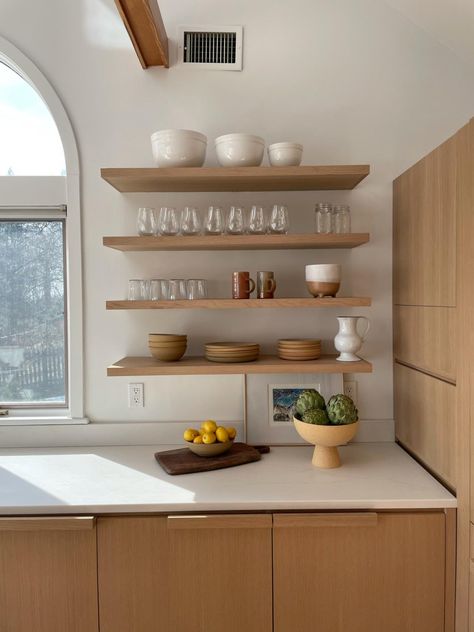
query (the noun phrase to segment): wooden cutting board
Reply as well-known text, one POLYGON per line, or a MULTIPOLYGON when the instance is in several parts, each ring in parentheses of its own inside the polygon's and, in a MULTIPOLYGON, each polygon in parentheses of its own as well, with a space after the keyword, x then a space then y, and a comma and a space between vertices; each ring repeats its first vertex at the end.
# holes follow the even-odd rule
POLYGON ((234 443, 230 449, 224 454, 213 457, 202 457, 194 454, 187 448, 154 453, 157 461, 166 472, 171 475, 175 475, 208 471, 237 466, 243 464, 257 461, 261 459, 261 454, 269 452, 269 448, 266 446, 253 447, 243 443, 234 443))

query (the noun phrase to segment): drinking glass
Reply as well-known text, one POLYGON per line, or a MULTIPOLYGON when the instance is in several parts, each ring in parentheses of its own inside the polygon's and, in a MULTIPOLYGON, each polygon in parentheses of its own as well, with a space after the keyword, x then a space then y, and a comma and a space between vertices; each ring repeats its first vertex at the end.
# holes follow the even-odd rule
POLYGON ((207 284, 206 280, 202 279, 189 279, 187 282, 187 298, 190 300, 205 299, 207 295, 207 284))
POLYGON ((128 299, 133 301, 148 300, 149 296, 149 285, 148 280, 136 279, 129 280, 128 293, 128 299))
POLYGON ((244 234, 245 230, 245 225, 243 209, 237 206, 231 206, 226 225, 226 232, 229 234, 239 235, 244 234))
POLYGON ((288 210, 286 206, 280 205, 275 204, 272 210, 269 227, 270 227, 270 232, 276 234, 287 234, 289 229, 289 223, 288 210))
POLYGON ((333 208, 333 216, 334 224, 333 231, 336 233, 350 233, 351 229, 351 224, 350 207, 347 205, 335 205, 333 208))
POLYGON ((191 235, 189 236, 200 234, 201 230, 201 219, 199 213, 197 209, 193 207, 185 207, 182 213, 181 218, 181 233, 184 235, 191 235))
POLYGON ((315 207, 316 233, 332 233, 332 204, 328 203, 317 203, 315 207))
POLYGON ((248 232, 252 234, 265 234, 267 231, 266 220, 264 211, 263 207, 254 205, 251 209, 249 223, 248 232))
POLYGON ((159 233, 165 236, 170 236, 177 235, 180 229, 178 215, 175 208, 171 207, 163 207, 160 209, 159 224, 159 233))
POLYGON ((169 279, 169 287, 168 300, 177 300, 186 299, 187 294, 186 289, 186 281, 183 279, 169 279))
POLYGON ((214 206, 209 206, 207 213, 205 225, 205 233, 211 235, 218 235, 222 234, 224 226, 222 212, 221 208, 214 206))
POLYGON ((167 296, 163 296, 163 283, 166 281, 163 279, 151 279, 149 283, 149 299, 153 301, 166 300, 167 296))
POLYGON ((168 300, 169 298, 169 281, 165 279, 161 279, 161 294, 162 300, 168 300))
POLYGON ((138 234, 142 236, 151 236, 156 234, 158 230, 156 218, 155 209, 143 207, 138 209, 137 224, 138 234))

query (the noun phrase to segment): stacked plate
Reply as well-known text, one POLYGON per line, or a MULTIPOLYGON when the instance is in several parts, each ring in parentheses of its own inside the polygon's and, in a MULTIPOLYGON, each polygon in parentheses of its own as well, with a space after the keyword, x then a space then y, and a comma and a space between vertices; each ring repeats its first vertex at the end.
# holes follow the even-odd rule
POLYGON ((278 341, 278 354, 281 359, 297 361, 312 360, 318 359, 321 354, 321 340, 311 339, 282 339, 278 341))
POLYGON ((257 360, 259 353, 259 344, 255 343, 227 342, 213 342, 211 343, 206 343, 205 350, 207 360, 215 362, 228 363, 234 363, 249 362, 257 360))

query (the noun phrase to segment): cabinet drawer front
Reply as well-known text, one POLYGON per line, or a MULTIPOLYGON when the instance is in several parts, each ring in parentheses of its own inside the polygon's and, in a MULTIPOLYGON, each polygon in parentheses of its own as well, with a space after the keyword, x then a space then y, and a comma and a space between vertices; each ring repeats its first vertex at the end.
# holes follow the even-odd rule
POLYGON ((95 524, 95 517, 84 517, 38 517, 32 518, 28 517, 22 518, 0 518, 0 531, 56 531, 71 530, 75 531, 90 530, 94 528, 95 524))
POLYGON ((274 514, 274 527, 277 528, 307 527, 311 528, 334 527, 377 527, 377 513, 373 512, 349 513, 329 513, 307 514, 274 514))
POLYGON ((189 529, 239 529, 268 528, 272 527, 272 515, 254 515, 250 514, 234 515, 207 515, 185 516, 169 516, 167 519, 167 528, 172 530, 189 529))

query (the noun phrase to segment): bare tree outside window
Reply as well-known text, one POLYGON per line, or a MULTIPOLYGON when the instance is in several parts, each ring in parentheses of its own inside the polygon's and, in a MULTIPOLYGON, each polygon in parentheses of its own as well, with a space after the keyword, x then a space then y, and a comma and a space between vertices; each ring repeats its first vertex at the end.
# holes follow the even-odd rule
POLYGON ((65 313, 64 234, 64 220, 0 220, 0 405, 11 404, 42 404, 66 406, 65 313))

